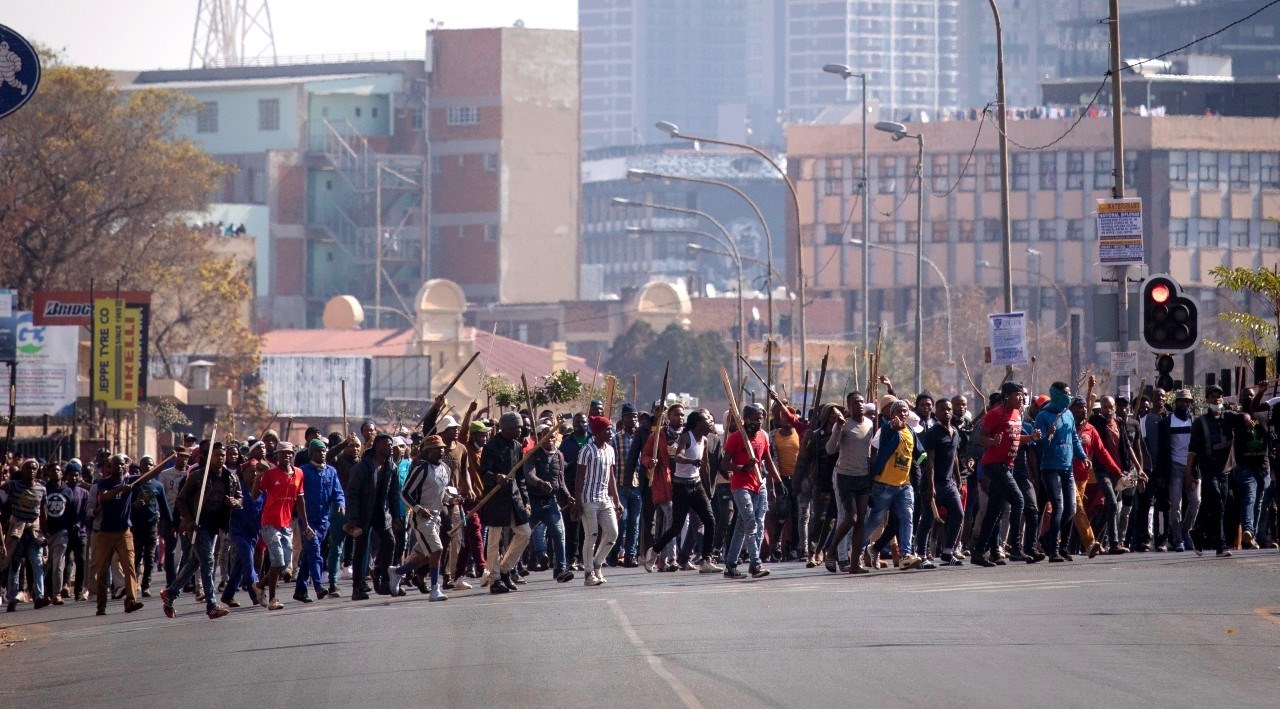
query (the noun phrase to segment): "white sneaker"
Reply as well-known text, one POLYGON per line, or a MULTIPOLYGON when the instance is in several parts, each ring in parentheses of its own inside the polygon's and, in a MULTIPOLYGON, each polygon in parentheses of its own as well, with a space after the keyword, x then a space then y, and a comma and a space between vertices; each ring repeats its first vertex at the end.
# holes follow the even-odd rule
POLYGON ((907 553, 900 558, 899 568, 902 570, 906 570, 919 568, 923 563, 923 559, 910 553, 907 553))
POLYGON ((597 580, 598 584, 596 585, 603 585, 607 583, 606 579, 603 575, 602 570, 595 570, 595 576, 597 580))
POLYGON ((396 569, 393 567, 388 569, 390 584, 391 596, 394 597, 399 595, 402 589, 401 588, 404 576, 398 573, 396 569))
POLYGON ((724 568, 715 564, 709 560, 704 560, 698 569, 699 573, 704 574, 714 574, 723 572, 724 568))
POLYGON ((486 572, 481 580, 481 586, 482 588, 490 586, 494 582, 494 577, 490 572, 486 572))
POLYGON ((470 590, 474 587, 464 580, 458 580, 454 582, 456 590, 470 590))
POLYGON ((602 581, 596 576, 594 572, 587 572, 586 576, 584 580, 584 585, 589 587, 601 585, 602 581))
POLYGON ((438 601, 445 601, 449 598, 443 593, 438 585, 432 587, 429 596, 429 601, 433 602, 438 601))
POLYGON ((351 566, 345 566, 341 568, 340 577, 344 580, 351 580, 353 577, 353 571, 351 566))
POLYGON ((655 563, 656 563, 658 557, 658 553, 649 548, 643 558, 642 565, 646 572, 653 572, 655 563))

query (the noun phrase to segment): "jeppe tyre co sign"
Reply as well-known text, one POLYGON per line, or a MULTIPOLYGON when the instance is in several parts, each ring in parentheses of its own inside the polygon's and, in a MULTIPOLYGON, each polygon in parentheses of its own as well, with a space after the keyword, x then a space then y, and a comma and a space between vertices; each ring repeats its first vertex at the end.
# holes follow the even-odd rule
POLYGON ((0 25, 0 120, 16 111, 24 105, 34 94, 40 80, 40 67, 38 55, 33 46, 22 36, 7 26, 0 25))

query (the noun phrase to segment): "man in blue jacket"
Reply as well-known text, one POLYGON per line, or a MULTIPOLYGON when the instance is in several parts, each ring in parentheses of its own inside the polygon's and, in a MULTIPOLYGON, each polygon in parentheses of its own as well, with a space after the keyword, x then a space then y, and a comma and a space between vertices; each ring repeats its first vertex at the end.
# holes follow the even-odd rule
POLYGON ((307 519, 312 525, 314 536, 303 541, 301 558, 294 599, 304 603, 310 603, 312 599, 307 595, 307 581, 310 580, 315 589, 317 599, 323 599, 328 595, 327 590, 321 586, 320 579, 322 561, 320 553, 321 542, 329 530, 329 512, 335 505, 340 516, 345 515, 346 502, 336 469, 326 463, 328 446, 322 438, 315 438, 306 446, 310 461, 302 466, 304 498, 307 510, 307 519))
POLYGON ((1048 502, 1053 505, 1048 529, 1041 542, 1050 562, 1073 561, 1067 549, 1068 528, 1063 528, 1063 521, 1073 519, 1075 512, 1075 483, 1072 471, 1073 460, 1081 460, 1086 467, 1092 467, 1076 431, 1076 420, 1070 410, 1071 396, 1068 385, 1063 382, 1054 382, 1049 389, 1050 400, 1037 416, 1035 425, 1040 434, 1040 443, 1038 453, 1040 476, 1048 502))

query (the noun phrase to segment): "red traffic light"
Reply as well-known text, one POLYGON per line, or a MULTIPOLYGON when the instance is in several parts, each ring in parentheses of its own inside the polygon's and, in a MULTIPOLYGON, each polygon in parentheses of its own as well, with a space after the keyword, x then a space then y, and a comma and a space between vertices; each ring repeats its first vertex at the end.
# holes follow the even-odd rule
POLYGON ((1164 284, 1160 283, 1153 286, 1150 292, 1150 296, 1153 301, 1158 304, 1166 303, 1171 297, 1171 290, 1164 284))

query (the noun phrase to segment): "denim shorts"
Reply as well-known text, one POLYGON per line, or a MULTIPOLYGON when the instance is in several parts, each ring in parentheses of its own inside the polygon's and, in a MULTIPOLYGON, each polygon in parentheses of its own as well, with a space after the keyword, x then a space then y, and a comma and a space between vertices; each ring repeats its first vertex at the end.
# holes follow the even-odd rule
POLYGON ((292 542, 293 532, 291 527, 264 526, 262 528, 262 535, 271 568, 286 567, 290 565, 292 554, 292 542))

